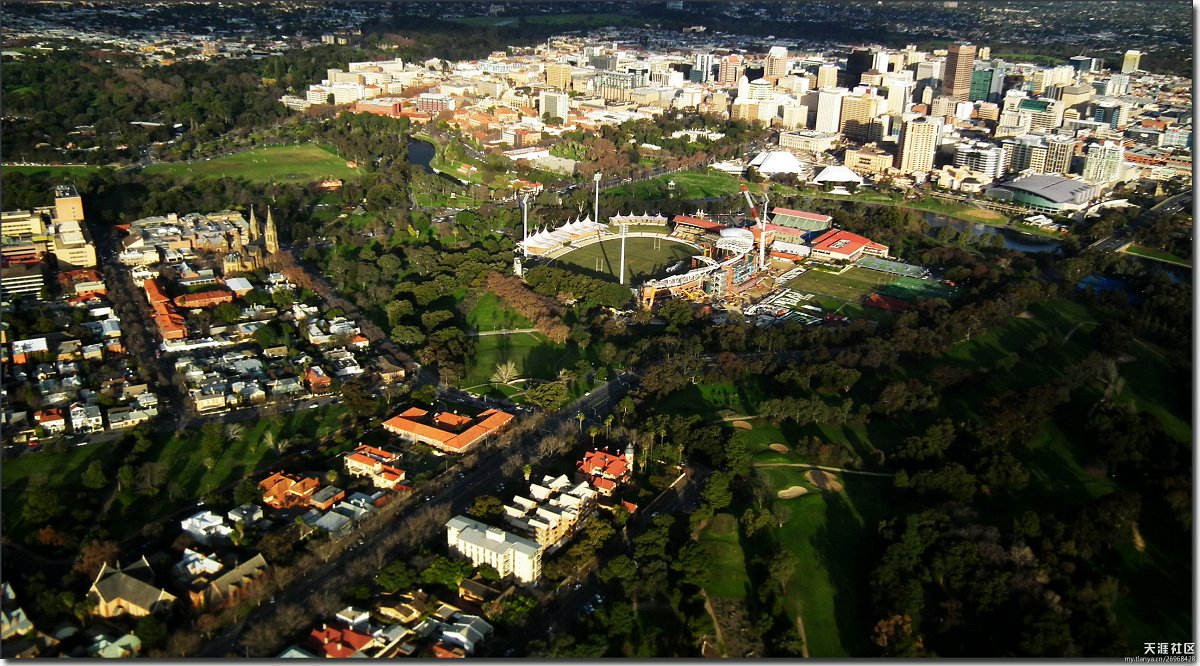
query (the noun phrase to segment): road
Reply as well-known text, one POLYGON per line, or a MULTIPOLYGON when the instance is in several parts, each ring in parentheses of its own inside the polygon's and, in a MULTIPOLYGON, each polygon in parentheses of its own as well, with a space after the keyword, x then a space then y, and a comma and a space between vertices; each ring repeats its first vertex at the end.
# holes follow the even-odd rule
MULTIPOLYGON (((366 553, 383 547, 382 540, 385 535, 404 528, 405 521, 419 507, 428 504, 432 506, 447 505, 454 512, 461 512, 478 496, 495 490, 499 484, 516 483, 521 476, 520 466, 508 477, 500 474, 495 463, 504 452, 493 443, 483 445, 479 459, 472 469, 456 473, 453 467, 430 483, 445 485, 431 494, 414 493, 398 501, 402 502, 401 513, 390 522, 379 526, 371 534, 353 533, 342 539, 345 550, 315 571, 296 581, 286 588, 275 593, 274 598, 277 605, 288 603, 302 605, 315 588, 314 581, 326 581, 343 571, 352 560, 366 553), (362 544, 349 547, 353 539, 362 539, 362 544)), ((596 414, 597 418, 635 385, 637 379, 626 373, 555 412, 547 418, 544 428, 553 428, 574 419, 576 414, 582 412, 596 414)), ((275 606, 265 605, 249 613, 240 621, 226 628, 207 641, 190 657, 201 658, 219 658, 237 649, 241 635, 248 626, 267 617, 275 606)), ((508 451, 516 450, 524 462, 535 462, 537 454, 537 444, 543 434, 535 430, 508 445, 508 451)), ((401 548, 386 551, 385 558, 390 561, 401 555, 401 548)))

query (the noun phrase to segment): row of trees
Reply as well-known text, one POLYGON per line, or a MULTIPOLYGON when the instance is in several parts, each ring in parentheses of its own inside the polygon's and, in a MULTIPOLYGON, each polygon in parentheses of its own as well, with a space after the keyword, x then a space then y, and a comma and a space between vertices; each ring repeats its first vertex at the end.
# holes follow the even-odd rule
POLYGON ((563 309, 554 299, 541 295, 531 290, 518 277, 496 273, 490 273, 487 278, 488 290, 496 295, 519 314, 532 322, 534 326, 551 340, 557 343, 564 343, 570 335, 570 328, 562 321, 563 309))

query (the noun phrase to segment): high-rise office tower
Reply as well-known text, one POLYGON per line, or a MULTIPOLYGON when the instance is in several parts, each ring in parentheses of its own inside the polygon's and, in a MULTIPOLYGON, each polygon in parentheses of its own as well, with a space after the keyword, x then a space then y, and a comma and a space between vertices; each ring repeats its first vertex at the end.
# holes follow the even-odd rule
POLYGON ((955 150, 954 165, 958 167, 965 167, 973 171, 982 173, 994 179, 1002 176, 1005 161, 1003 149, 999 146, 984 142, 965 142, 957 145, 955 150))
POLYGON ((730 54, 722 57, 719 64, 718 79, 719 84, 725 86, 730 86, 735 85, 742 76, 744 72, 743 57, 736 54, 730 54))
POLYGON ((777 79, 788 73, 788 57, 787 48, 777 46, 770 48, 769 53, 766 59, 764 75, 765 78, 777 79))
POLYGON ((1124 147, 1119 143, 1112 141, 1092 144, 1088 150, 1083 173, 1084 179, 1091 182, 1106 183, 1116 179, 1121 175, 1124 152, 1124 147))
POLYGON ((1127 50, 1124 55, 1121 71, 1121 73, 1127 73, 1139 70, 1140 68, 1140 60, 1142 53, 1137 50, 1127 50))
POLYGON ((879 96, 868 89, 863 92, 843 96, 838 131, 849 139, 859 142, 866 142, 871 120, 886 111, 886 99, 879 96))
POLYGON ((885 51, 877 51, 872 54, 872 66, 871 68, 881 73, 887 73, 889 70, 889 54, 885 51))
POLYGON ((940 123, 935 123, 933 119, 926 116, 919 116, 905 122, 901 129, 899 137, 899 152, 897 156, 898 168, 905 173, 931 170, 940 127, 940 123))
POLYGON ((691 77, 691 80, 700 83, 706 83, 711 79, 714 59, 713 54, 699 54, 695 56, 691 77))
POLYGON ((873 57, 870 49, 854 49, 847 58, 847 62, 845 72, 845 85, 851 88, 860 84, 862 74, 873 67, 873 57))
POLYGON ((890 74, 883 77, 882 84, 886 91, 887 107, 886 113, 897 115, 905 113, 912 100, 914 91, 914 85, 911 79, 900 74, 910 74, 907 72, 890 74))
POLYGON ((976 46, 969 44, 954 44, 949 47, 946 60, 945 75, 943 86, 943 95, 950 97, 957 101, 967 101, 970 89, 976 51, 976 46))
POLYGON ((832 64, 823 64, 818 68, 817 79, 817 89, 837 87, 838 70, 836 65, 832 64))
POLYGON ((1018 173, 1023 171, 1030 170, 1034 173, 1045 173, 1048 148, 1044 137, 1040 135, 1024 134, 1014 137, 1005 139, 1000 143, 1005 153, 1005 173, 1018 173))
POLYGON ((1076 145, 1074 137, 1059 135, 1048 135, 1046 139, 1047 151, 1044 170, 1048 173, 1065 174, 1069 173, 1076 145))
POLYGON ((991 90, 993 77, 995 76, 995 70, 990 67, 982 67, 974 70, 972 74, 968 100, 973 101, 989 101, 989 97, 991 90))
POLYGON ((542 92, 539 97, 539 110, 543 115, 552 118, 558 118, 565 121, 568 117, 569 113, 569 96, 564 93, 546 92, 542 92))
POLYGON ((849 92, 842 88, 825 88, 817 91, 816 121, 814 127, 818 132, 835 133, 840 130, 840 122, 842 98, 849 92))
POLYGON ((571 76, 573 69, 572 65, 564 63, 553 63, 547 65, 545 69, 547 85, 561 91, 566 91, 570 88, 571 80, 571 76))
POLYGON ((737 97, 736 99, 743 102, 749 98, 750 88, 750 84, 746 76, 743 75, 739 78, 737 86, 737 97))

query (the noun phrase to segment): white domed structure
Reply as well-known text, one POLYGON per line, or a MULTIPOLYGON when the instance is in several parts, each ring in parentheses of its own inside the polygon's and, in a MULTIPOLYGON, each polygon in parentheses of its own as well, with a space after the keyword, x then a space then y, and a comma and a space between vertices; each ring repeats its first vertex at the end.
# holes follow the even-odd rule
POLYGON ((805 170, 805 166, 791 153, 787 151, 769 151, 760 153, 752 159, 748 166, 756 168, 761 175, 768 177, 778 174, 802 174, 805 170))
POLYGON ((848 168, 842 165, 834 165, 826 167, 814 180, 814 183, 819 184, 829 183, 834 184, 841 184, 852 183, 860 185, 863 183, 863 179, 857 174, 848 168))

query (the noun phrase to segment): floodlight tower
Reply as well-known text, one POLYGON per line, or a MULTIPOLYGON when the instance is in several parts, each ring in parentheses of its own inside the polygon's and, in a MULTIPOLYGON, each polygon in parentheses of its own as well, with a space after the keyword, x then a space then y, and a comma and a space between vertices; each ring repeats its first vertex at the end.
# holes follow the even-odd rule
POLYGON ((528 254, 527 248, 528 232, 528 203, 529 195, 525 194, 522 198, 523 224, 523 232, 522 255, 527 258, 528 254))
POLYGON ((628 224, 621 224, 621 249, 620 260, 619 283, 623 285, 624 284, 625 262, 625 253, 627 230, 628 224))
POLYGON ((593 218, 598 224, 600 220, 598 210, 598 202, 600 183, 602 177, 601 173, 598 172, 594 174, 595 192, 594 214, 593 218))

